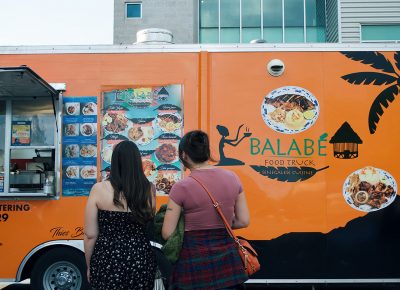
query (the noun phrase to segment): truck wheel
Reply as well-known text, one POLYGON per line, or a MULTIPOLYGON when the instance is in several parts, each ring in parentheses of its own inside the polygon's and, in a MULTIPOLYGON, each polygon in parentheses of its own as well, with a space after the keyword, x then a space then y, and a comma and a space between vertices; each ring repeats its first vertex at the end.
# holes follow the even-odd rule
POLYGON ((55 290, 62 290, 66 289, 70 290, 89 289, 86 276, 86 268, 84 255, 75 250, 63 248, 58 248, 50 250, 40 257, 34 265, 31 276, 31 285, 32 289, 55 290))

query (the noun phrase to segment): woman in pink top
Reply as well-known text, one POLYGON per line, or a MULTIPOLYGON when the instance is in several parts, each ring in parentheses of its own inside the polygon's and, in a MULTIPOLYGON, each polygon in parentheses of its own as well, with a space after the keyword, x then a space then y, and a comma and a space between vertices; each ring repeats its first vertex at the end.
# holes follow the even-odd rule
MULTIPOLYGON (((162 230, 162 237, 167 240, 175 230, 181 212, 183 209, 185 221, 185 231, 183 244, 179 259, 174 266, 171 282, 172 289, 244 289, 243 283, 248 279, 245 272, 233 240, 229 235, 220 217, 217 213, 206 191, 193 178, 187 177, 174 185, 170 191, 168 205, 162 230)), ((202 182, 208 189, 220 205, 223 212, 233 229, 244 228, 249 225, 249 213, 244 192, 238 176, 233 172, 219 167, 215 167, 209 164, 210 156, 209 140, 207 134, 201 131, 194 131, 186 133, 179 145, 179 157, 184 166, 190 170, 192 175, 202 182)))

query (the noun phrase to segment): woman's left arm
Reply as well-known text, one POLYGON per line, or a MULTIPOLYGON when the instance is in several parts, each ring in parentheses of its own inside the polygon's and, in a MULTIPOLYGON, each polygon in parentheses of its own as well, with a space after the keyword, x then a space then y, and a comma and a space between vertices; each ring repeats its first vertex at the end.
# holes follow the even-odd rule
POLYGON ((170 198, 168 202, 163 224, 162 231, 162 236, 164 240, 168 240, 168 238, 172 235, 175 230, 177 226, 182 209, 181 207, 170 198))
MULTIPOLYGON (((96 192, 96 185, 94 185, 88 198, 85 210, 85 216, 84 239, 84 249, 87 268, 89 273, 90 264, 90 260, 93 252, 95 242, 96 242, 98 234, 98 220, 97 216, 98 214, 98 210, 95 196, 96 192)), ((89 274, 88 279, 89 281, 89 274)))

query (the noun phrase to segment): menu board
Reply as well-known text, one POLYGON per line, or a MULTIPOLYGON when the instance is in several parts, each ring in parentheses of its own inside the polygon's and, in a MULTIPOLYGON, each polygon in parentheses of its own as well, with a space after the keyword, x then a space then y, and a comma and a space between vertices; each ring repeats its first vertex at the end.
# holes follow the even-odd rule
POLYGON ((88 195, 91 188, 97 179, 97 122, 97 97, 68 97, 63 99, 64 107, 63 123, 62 160, 62 192, 63 196, 77 196, 88 195))
POLYGON ((178 145, 183 133, 183 110, 182 89, 181 85, 169 85, 167 86, 129 88, 121 90, 108 91, 103 93, 103 112, 101 126, 102 133, 101 152, 102 176, 104 180, 109 176, 111 165, 111 158, 114 146, 123 140, 129 140, 135 142, 141 153, 144 171, 146 176, 156 187, 158 195, 167 195, 172 187, 183 175, 182 168, 178 154, 178 145))
POLYGON ((14 121, 12 122, 12 126, 11 145, 14 146, 29 146, 31 141, 31 122, 29 121, 14 121))

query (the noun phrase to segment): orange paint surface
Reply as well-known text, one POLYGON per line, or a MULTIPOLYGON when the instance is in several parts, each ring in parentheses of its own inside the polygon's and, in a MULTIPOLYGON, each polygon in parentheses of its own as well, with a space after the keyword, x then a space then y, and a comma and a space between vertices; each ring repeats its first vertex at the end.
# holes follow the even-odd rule
MULTIPOLYGON (((213 53, 201 52, 197 53, 77 54, 29 55, 0 55, 0 66, 12 66, 27 65, 48 82, 62 82, 67 84, 66 96, 98 96, 100 101, 101 92, 115 88, 176 84, 182 84, 184 103, 184 132, 199 128, 207 131, 211 137, 212 153, 217 160, 220 156, 218 148, 221 137, 216 128, 217 124, 229 128, 229 137, 234 139, 238 127, 243 123, 242 134, 247 130, 253 134, 236 146, 224 146, 224 155, 244 161, 244 165, 225 167, 234 171, 241 177, 251 213, 251 226, 238 232, 250 239, 270 240, 291 232, 329 232, 366 213, 351 208, 344 200, 342 187, 345 180, 354 171, 369 165, 382 169, 390 173, 396 180, 400 180, 398 145, 400 133, 399 118, 400 102, 393 102, 381 118, 375 134, 369 134, 368 115, 372 102, 382 90, 382 86, 354 85, 343 80, 341 76, 355 72, 376 71, 370 67, 352 60, 337 52, 261 52, 213 53), (319 118, 309 129, 297 134, 281 134, 268 127, 261 116, 261 106, 265 96, 275 89, 286 86, 298 86, 311 92, 319 102, 319 118), (304 181, 294 182, 282 182, 265 177, 253 170, 249 165, 264 165, 269 160, 282 160, 287 164, 288 160, 312 160, 317 169, 330 166, 304 181), (282 152, 286 152, 293 139, 301 145, 306 138, 317 141, 324 132, 328 134, 323 151, 326 156, 317 154, 317 150, 307 158, 272 157, 268 154, 251 154, 251 138, 261 140, 261 149, 267 138, 274 144, 279 140, 282 152), (354 159, 338 159, 333 156, 333 145, 329 143, 330 139, 346 120, 364 142, 358 146, 359 156, 354 159), (285 62, 286 72, 280 77, 271 77, 266 70, 266 64, 275 57, 285 62)), ((73 236, 82 226, 86 197, 65 197, 61 195, 59 200, 1 200, 0 205, 29 204, 30 211, 10 211, 8 221, 0 224, 0 278, 14 278, 21 261, 34 247, 48 241, 58 239, 82 239, 82 236, 73 236), (56 236, 52 229, 62 227, 56 236)), ((392 51, 382 53, 394 63, 392 51)), ((166 196, 157 199, 158 205, 167 202, 166 196)))

